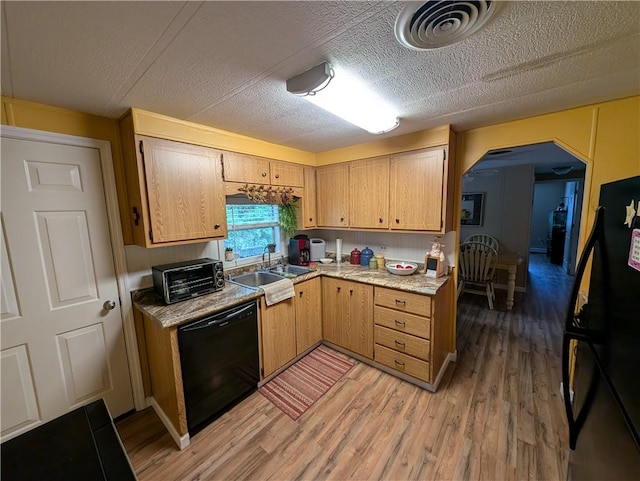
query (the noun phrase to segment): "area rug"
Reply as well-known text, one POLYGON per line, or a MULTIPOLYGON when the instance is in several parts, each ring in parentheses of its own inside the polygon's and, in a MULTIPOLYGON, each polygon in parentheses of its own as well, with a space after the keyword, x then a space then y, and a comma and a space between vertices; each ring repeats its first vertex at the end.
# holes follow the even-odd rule
POLYGON ((295 421, 312 405, 321 397, 345 374, 353 367, 354 363, 326 347, 321 345, 315 349, 260 388, 259 392, 282 411, 295 421))

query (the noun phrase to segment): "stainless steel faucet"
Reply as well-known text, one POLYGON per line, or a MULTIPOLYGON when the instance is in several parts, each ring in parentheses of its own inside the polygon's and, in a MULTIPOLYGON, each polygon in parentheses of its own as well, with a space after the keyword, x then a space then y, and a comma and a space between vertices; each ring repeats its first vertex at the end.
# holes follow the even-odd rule
POLYGON ((270 267, 271 263, 270 256, 271 253, 275 253, 276 245, 277 244, 271 243, 265 246, 263 250, 262 257, 262 268, 266 268, 270 267), (269 254, 268 255, 268 261, 266 266, 265 264, 265 253, 269 254))

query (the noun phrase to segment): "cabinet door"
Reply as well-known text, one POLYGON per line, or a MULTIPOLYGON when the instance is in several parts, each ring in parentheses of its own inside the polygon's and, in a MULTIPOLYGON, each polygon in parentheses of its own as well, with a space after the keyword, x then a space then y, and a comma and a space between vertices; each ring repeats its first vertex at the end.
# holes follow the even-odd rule
POLYGON ((289 299, 267 307, 263 298, 260 303, 261 307, 261 332, 263 377, 268 376, 291 360, 296 356, 296 337, 295 314, 294 299, 289 299))
POLYGON ((291 163, 272 161, 270 163, 270 183, 273 185, 284 186, 303 187, 304 183, 303 166, 291 163))
POLYGON ((315 168, 309 167, 304 167, 304 189, 302 201, 301 216, 301 222, 298 224, 304 228, 313 228, 317 226, 316 211, 316 173, 315 168))
POLYGON ((269 160, 264 158, 249 155, 230 152, 224 152, 223 156, 224 176, 224 180, 228 182, 237 182, 263 184, 269 184, 269 160))
POLYGON ((385 157, 370 159, 366 159, 350 163, 350 199, 351 203, 350 214, 350 226, 362 228, 387 228, 389 224, 388 220, 389 206, 389 159, 385 157))
POLYGON ((370 359, 373 359, 373 327, 374 323, 373 308, 373 286, 369 285, 351 282, 347 282, 345 286, 348 305, 347 317, 347 321, 344 326, 347 330, 346 334, 347 342, 346 348, 353 352, 357 353, 370 359))
POLYGON ((371 359, 373 358, 373 286, 331 278, 322 278, 323 312, 323 336, 326 340, 351 351, 371 359))
POLYGON ((321 282, 320 278, 316 278, 298 284, 294 287, 296 292, 295 301, 296 331, 296 356, 300 354, 322 340, 322 309, 321 282))
POLYGON ((316 182, 317 190, 316 194, 317 202, 317 209, 318 227, 349 227, 349 218, 348 214, 349 206, 349 171, 347 163, 343 163, 320 167, 316 169, 316 182))
POLYGON ((344 281, 332 278, 322 277, 322 314, 322 327, 324 339, 337 345, 346 348, 347 340, 343 326, 346 321, 346 292, 343 288, 344 281))
POLYGON ((136 136, 143 147, 138 151, 143 160, 147 193, 150 230, 149 236, 154 244, 185 240, 222 238, 227 237, 225 200, 220 165, 220 154, 213 149, 142 136, 136 136))
POLYGON ((443 187, 444 171, 444 152, 442 148, 394 155, 390 159, 390 228, 398 230, 416 230, 440 232, 443 225, 442 211, 444 191, 443 187))

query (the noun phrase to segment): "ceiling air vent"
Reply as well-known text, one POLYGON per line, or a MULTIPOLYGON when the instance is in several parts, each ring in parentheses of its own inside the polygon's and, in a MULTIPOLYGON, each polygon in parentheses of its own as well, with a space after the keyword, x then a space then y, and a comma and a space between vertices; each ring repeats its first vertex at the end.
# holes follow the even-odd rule
POLYGON ((465 39, 477 31, 492 17, 499 6, 499 1, 457 1, 441 0, 439 1, 417 2, 409 2, 399 14, 395 24, 395 35, 399 42, 406 47, 416 50, 428 50, 447 46, 465 39))

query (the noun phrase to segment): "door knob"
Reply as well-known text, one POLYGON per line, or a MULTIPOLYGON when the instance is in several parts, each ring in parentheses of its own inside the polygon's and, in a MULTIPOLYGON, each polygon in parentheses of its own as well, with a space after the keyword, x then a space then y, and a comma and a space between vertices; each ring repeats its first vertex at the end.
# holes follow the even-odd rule
POLYGON ((112 300, 108 300, 104 302, 103 307, 106 310, 111 310, 115 309, 116 305, 116 302, 112 300))

